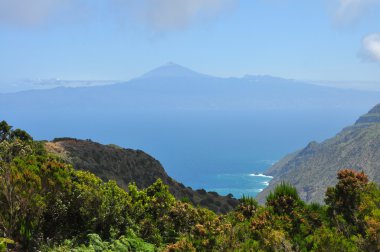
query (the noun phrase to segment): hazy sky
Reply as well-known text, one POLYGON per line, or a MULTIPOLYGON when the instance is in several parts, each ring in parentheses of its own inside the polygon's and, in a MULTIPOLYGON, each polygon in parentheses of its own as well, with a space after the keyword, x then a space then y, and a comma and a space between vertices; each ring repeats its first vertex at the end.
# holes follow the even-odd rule
POLYGON ((0 79, 7 80, 27 78, 99 79, 125 80, 139 75, 156 66, 172 61, 201 72, 219 76, 241 76, 247 74, 267 74, 289 78, 315 80, 363 80, 380 82, 380 0, 199 0, 0 0, 0 79))

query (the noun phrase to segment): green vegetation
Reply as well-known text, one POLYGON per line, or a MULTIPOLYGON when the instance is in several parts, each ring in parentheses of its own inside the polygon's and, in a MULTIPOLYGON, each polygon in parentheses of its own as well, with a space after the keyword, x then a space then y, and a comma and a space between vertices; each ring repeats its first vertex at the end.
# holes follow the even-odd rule
POLYGON ((126 192, 113 181, 106 182, 89 172, 75 170, 56 156, 46 153, 42 144, 33 140, 26 132, 12 129, 6 122, 0 122, 0 251, 179 251, 380 251, 380 189, 378 185, 369 182, 366 174, 344 169, 338 173, 338 182, 336 186, 327 189, 325 205, 303 203, 293 185, 281 183, 267 198, 265 206, 260 206, 253 198, 243 197, 235 210, 223 215, 218 215, 207 209, 193 206, 185 199, 181 201, 176 200, 162 181, 158 180, 146 189, 140 189, 134 184, 130 184, 126 192))
POLYGON ((130 183, 134 183, 139 188, 146 188, 153 184, 159 177, 164 184, 169 186, 170 193, 178 200, 184 200, 194 205, 205 207, 217 213, 226 213, 233 210, 240 202, 231 196, 233 195, 221 196, 214 192, 207 192, 204 190, 194 190, 176 181, 167 174, 160 162, 141 150, 124 149, 113 145, 103 145, 92 141, 69 138, 57 138, 50 142, 45 142, 43 147, 50 153, 60 157, 67 163, 71 164, 76 170, 81 170, 88 171, 105 181, 111 180, 115 180, 121 188, 128 190, 130 183))

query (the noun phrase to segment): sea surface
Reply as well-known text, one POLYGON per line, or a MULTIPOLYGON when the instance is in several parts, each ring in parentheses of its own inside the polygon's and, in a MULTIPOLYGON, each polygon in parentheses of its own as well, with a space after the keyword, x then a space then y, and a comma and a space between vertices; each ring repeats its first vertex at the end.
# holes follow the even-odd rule
POLYGON ((199 181, 195 183, 196 187, 200 187, 204 186, 208 191, 212 191, 217 192, 222 195, 232 194, 235 198, 240 198, 243 196, 250 196, 254 197, 260 192, 267 186, 268 186, 270 181, 273 177, 265 175, 261 173, 253 173, 249 174, 245 173, 232 173, 230 174, 221 174, 206 176, 204 180, 199 181))
POLYGON ((324 110, 287 110, 270 110, 230 112, 216 111, 180 111, 164 112, 160 111, 150 112, 123 113, 115 114, 111 113, 81 112, 77 111, 54 113, 49 114, 45 111, 9 113, 3 112, 1 117, 16 127, 24 129, 31 133, 38 140, 51 140, 56 137, 71 137, 83 139, 89 139, 105 144, 116 144, 126 148, 141 149, 160 161, 169 175, 188 186, 196 189, 203 188, 225 195, 230 193, 237 197, 244 195, 254 196, 266 187, 271 178, 263 175, 266 169, 285 155, 303 147, 313 140, 320 141, 333 136, 346 126, 353 124, 358 117, 367 111, 358 111, 338 109, 324 110))

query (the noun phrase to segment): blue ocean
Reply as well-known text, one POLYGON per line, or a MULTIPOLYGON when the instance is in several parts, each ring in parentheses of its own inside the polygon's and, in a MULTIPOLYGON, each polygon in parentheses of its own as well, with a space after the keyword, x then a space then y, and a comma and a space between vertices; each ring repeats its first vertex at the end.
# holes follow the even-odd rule
POLYGON ((320 141, 333 136, 346 126, 353 124, 359 115, 367 111, 351 111, 335 109, 329 110, 314 110, 302 111, 268 110, 240 112, 196 111, 186 111, 118 114, 99 115, 95 113, 77 114, 73 112, 69 115, 63 114, 47 116, 45 112, 15 116, 10 113, 3 116, 10 124, 28 131, 38 140, 50 140, 56 137, 72 137, 84 139, 89 139, 105 144, 116 144, 126 148, 141 149, 154 157, 161 162, 168 174, 177 180, 195 189, 203 188, 210 191, 215 191, 223 195, 232 194, 238 198, 244 195, 254 196, 266 187, 271 178, 264 175, 266 169, 284 156, 303 147, 311 141, 320 141))
POLYGON ((269 185, 269 181, 273 178, 271 176, 267 176, 261 173, 253 173, 249 174, 245 173, 234 173, 230 174, 220 174, 205 176, 204 180, 199 181, 195 183, 196 187, 205 187, 209 191, 213 191, 217 192, 222 195, 232 194, 234 197, 239 198, 243 196, 256 196, 260 192, 267 186, 269 185))

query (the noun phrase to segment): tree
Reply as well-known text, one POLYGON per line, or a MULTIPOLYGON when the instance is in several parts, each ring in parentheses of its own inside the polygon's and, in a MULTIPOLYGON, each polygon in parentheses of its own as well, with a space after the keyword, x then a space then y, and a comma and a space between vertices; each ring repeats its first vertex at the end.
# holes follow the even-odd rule
POLYGON ((25 142, 29 142, 33 140, 33 139, 26 131, 19 129, 17 129, 10 132, 10 138, 13 139, 18 139, 25 142))
POLYGON ((348 234, 348 232, 354 232, 358 231, 359 233, 364 234, 365 230, 363 219, 359 218, 359 208, 362 202, 362 196, 368 183, 368 177, 364 173, 348 169, 345 169, 338 172, 338 182, 335 187, 330 187, 327 189, 325 201, 328 206, 328 214, 335 222, 339 226, 341 230, 348 234), (350 230, 342 230, 347 228, 350 230), (342 223, 342 220, 347 223, 342 223))
POLYGON ((7 139, 8 138, 9 138, 12 126, 8 125, 6 121, 4 121, 4 120, 0 122, 0 142, 1 142, 7 139))
MULTIPOLYGON (((9 163, 5 162, 1 162, 0 175, 0 228, 4 233, 5 237, 11 238, 17 242, 26 245, 32 238, 34 229, 38 224, 38 217, 41 216, 44 206, 41 195, 39 192, 41 187, 40 180, 38 173, 38 162, 33 155, 22 156, 20 155, 13 158, 9 163)), ((17 143, 15 142, 9 145, 10 149, 12 149, 12 144, 17 143)), ((1 145, 5 143, 4 141, 1 145)))
POLYGON ((275 213, 278 214, 289 214, 293 212, 295 208, 296 207, 303 204, 302 200, 301 200, 295 187, 288 183, 283 182, 275 188, 274 191, 269 194, 266 200, 266 205, 272 207, 275 213))

